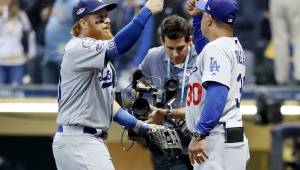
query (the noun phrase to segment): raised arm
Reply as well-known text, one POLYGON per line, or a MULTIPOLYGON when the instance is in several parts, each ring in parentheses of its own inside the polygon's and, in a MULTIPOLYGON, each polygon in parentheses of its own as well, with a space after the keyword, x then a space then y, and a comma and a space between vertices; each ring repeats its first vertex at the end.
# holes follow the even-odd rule
POLYGON ((145 5, 142 9, 133 19, 133 20, 122 29, 118 32, 114 39, 109 42, 109 46, 106 53, 106 58, 107 60, 111 60, 116 58, 122 54, 126 53, 135 43, 137 41, 141 34, 144 29, 144 27, 151 16, 160 12, 163 10, 164 0, 148 0, 145 5))
POLYGON ((201 27, 202 11, 201 11, 195 7, 196 0, 188 0, 186 4, 186 9, 189 14, 193 17, 193 42, 195 46, 196 52, 199 54, 207 43, 209 42, 207 38, 204 37, 201 31, 201 27))

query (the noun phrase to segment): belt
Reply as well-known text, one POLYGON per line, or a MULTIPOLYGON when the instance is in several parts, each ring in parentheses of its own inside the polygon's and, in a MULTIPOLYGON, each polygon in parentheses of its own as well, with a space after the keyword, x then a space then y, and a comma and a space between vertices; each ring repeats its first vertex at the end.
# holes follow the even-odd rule
POLYGON ((80 133, 91 134, 97 137, 99 137, 105 140, 108 138, 108 134, 107 132, 102 130, 103 129, 97 129, 89 127, 72 126, 66 126, 58 125, 57 132, 64 133, 62 132, 69 133, 74 133, 72 134, 78 133, 76 134, 80 133))

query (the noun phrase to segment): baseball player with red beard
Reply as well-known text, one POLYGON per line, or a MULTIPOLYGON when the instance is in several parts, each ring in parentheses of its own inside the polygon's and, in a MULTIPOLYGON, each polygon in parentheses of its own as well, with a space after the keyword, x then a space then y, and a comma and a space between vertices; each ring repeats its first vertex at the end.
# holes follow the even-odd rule
POLYGON ((53 152, 58 170, 113 170, 114 168, 109 152, 106 145, 107 133, 113 120, 121 125, 138 133, 148 133, 151 128, 149 125, 138 120, 119 106, 114 100, 114 89, 116 85, 116 73, 110 61, 118 59, 119 56, 129 50, 137 40, 149 18, 154 14, 161 12, 163 8, 163 0, 148 0, 142 10, 134 17, 132 21, 113 37, 110 31, 110 20, 108 17, 108 12, 118 6, 114 3, 107 3, 101 0, 79 0, 73 8, 73 13, 74 25, 72 31, 73 38, 65 45, 63 60, 61 66, 58 94, 59 110, 57 116, 58 129, 53 142, 53 152))

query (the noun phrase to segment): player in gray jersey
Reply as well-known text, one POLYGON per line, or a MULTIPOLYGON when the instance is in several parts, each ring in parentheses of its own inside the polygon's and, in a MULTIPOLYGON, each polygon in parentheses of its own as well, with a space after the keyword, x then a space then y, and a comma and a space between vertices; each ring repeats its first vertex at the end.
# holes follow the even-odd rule
POLYGON ((101 0, 79 0, 73 8, 73 13, 74 25, 72 31, 73 38, 65 45, 63 60, 61 66, 58 94, 59 110, 57 116, 58 129, 53 142, 53 152, 58 170, 109 170, 114 169, 106 144, 107 133, 113 120, 126 128, 131 129, 138 133, 146 133, 151 129, 149 125, 138 120, 119 106, 114 99, 114 88, 116 85, 116 74, 114 68, 110 62, 113 59, 118 59, 117 57, 129 50, 137 40, 150 16, 161 12, 163 8, 163 0, 148 0, 143 8, 132 21, 113 38, 110 29, 110 20, 108 17, 108 12, 118 6, 114 3, 107 3, 101 0))
POLYGON ((197 8, 202 10, 203 14, 199 12, 201 16, 201 31, 205 37, 210 41, 203 49, 197 58, 194 66, 189 78, 188 91, 186 103, 186 117, 187 125, 193 136, 189 146, 189 158, 195 170, 245 170, 247 161, 249 158, 249 152, 248 141, 243 132, 242 115, 240 111, 240 103, 241 95, 245 79, 245 56, 241 45, 237 37, 233 37, 233 26, 239 6, 234 0, 207 0, 207 2, 195 2, 195 0, 188 0, 188 6, 190 11, 197 11, 197 8))

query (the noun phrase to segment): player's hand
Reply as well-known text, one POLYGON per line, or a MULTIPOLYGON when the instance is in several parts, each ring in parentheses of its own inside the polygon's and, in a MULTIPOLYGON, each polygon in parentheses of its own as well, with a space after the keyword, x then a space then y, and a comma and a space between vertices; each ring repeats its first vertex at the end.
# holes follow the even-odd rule
POLYGON ((200 164, 205 162, 206 159, 208 159, 208 157, 205 151, 205 140, 198 140, 198 141, 193 138, 192 138, 188 148, 189 158, 192 165, 194 165, 196 163, 200 164))
POLYGON ((187 12, 192 16, 194 16, 198 15, 202 13, 202 11, 195 7, 197 6, 195 6, 196 0, 187 0, 186 5, 185 7, 187 12))
POLYGON ((150 115, 149 113, 148 120, 146 122, 148 123, 157 124, 161 123, 165 118, 166 114, 166 109, 162 109, 154 107, 155 106, 150 106, 152 111, 150 115))
POLYGON ((160 13, 163 9, 164 4, 164 0, 149 0, 145 3, 145 7, 149 9, 152 13, 154 15, 160 13))

